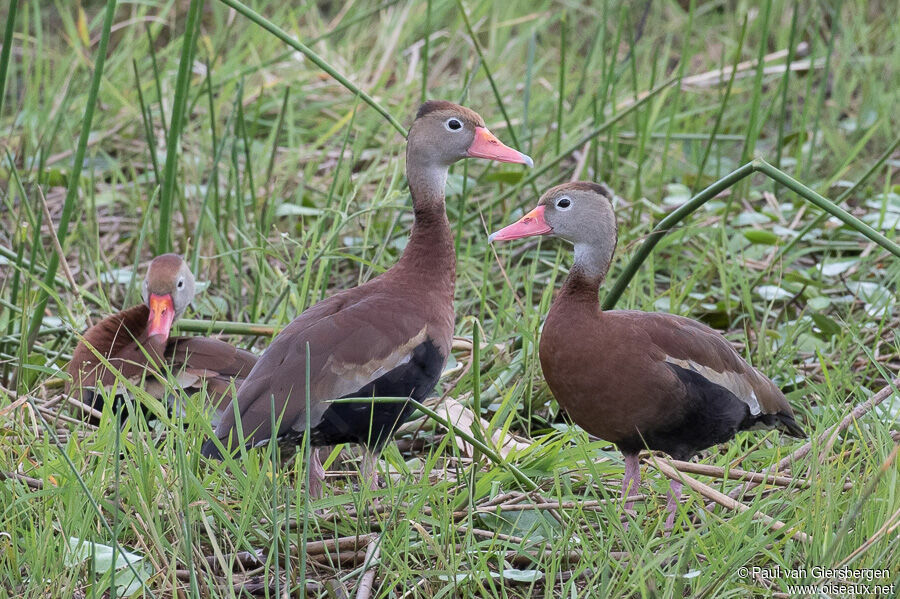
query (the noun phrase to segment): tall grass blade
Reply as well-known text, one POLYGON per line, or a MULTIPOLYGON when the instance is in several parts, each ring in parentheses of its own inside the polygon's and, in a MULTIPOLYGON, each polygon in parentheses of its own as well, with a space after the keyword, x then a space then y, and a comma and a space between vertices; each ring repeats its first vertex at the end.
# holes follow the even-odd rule
POLYGON ((163 172, 163 183, 160 195, 159 208, 159 224, 156 253, 165 253, 171 251, 172 206, 176 190, 177 171, 180 141, 185 119, 185 112, 192 69, 194 49, 199 31, 199 16, 204 0, 191 0, 188 12, 177 77, 170 125, 166 145, 166 160, 163 172))
MULTIPOLYGON (((830 79, 831 67, 834 50, 835 42, 841 32, 841 16, 842 0, 837 0, 830 18, 832 24, 826 53, 824 70, 822 74, 816 103, 815 114, 811 131, 811 138, 808 148, 807 158, 804 164, 802 177, 807 179, 812 166, 814 154, 818 151, 817 144, 819 133, 819 127, 827 93, 831 86, 830 79)), ((827 10, 831 8, 828 3, 822 3, 822 10, 827 10)))
POLYGON ((367 93, 351 82, 312 50, 298 40, 293 39, 286 32, 251 8, 236 0, 218 0, 224 4, 234 9, 239 13, 265 29, 282 41, 301 53, 351 92, 359 95, 361 99, 377 111, 402 135, 406 137, 407 131, 385 108, 367 93))
POLYGON ((140 77, 136 61, 132 59, 132 65, 135 78, 135 85, 138 96, 138 100, 149 153, 157 186, 162 186, 162 177, 159 166, 155 143, 153 136, 151 114, 149 107, 144 100, 140 77))
MULTIPOLYGON (((164 138, 168 139, 168 125, 164 106, 161 81, 156 53, 155 41, 153 40, 149 25, 145 29, 153 73, 155 87, 157 94, 157 100, 159 104, 160 121, 162 125, 164 138)), ((150 110, 148 104, 148 113, 153 114, 150 110)))
MULTIPOLYGON (((79 189, 85 154, 89 138, 107 51, 117 0, 107 0, 99 45, 97 50, 94 68, 81 127, 73 158, 73 164, 57 232, 58 241, 64 248, 79 189)), ((25 354, 29 353, 34 344, 50 296, 46 290, 54 285, 57 271, 59 267, 59 257, 55 252, 51 252, 43 281, 43 287, 38 292, 38 297, 29 326, 24 348, 25 354)))
POLYGON ((791 25, 788 43, 788 52, 786 60, 787 67, 784 73, 781 84, 781 107, 778 120, 775 164, 773 165, 780 169, 782 166, 781 162, 783 149, 784 130, 787 119, 788 105, 788 97, 791 71, 790 66, 793 62, 796 50, 795 45, 800 4, 795 2, 792 10, 791 25))
POLYGON ((565 10, 563 12, 559 22, 560 34, 560 46, 559 71, 557 89, 557 112, 556 117, 557 125, 555 135, 555 150, 558 155, 561 151, 562 137, 562 133, 564 128, 563 115, 563 109, 565 97, 565 90, 566 68, 565 60, 566 54, 566 30, 567 22, 565 10))
POLYGON ((768 46, 769 28, 769 23, 771 12, 772 0, 766 0, 759 24, 761 34, 753 86, 753 93, 749 115, 749 122, 746 128, 746 137, 741 162, 746 162, 752 159, 762 123, 760 116, 760 107, 762 96, 762 84, 764 71, 766 64, 765 58, 768 46))
POLYGON ((420 101, 424 103, 427 99, 429 72, 430 38, 432 31, 431 27, 432 9, 432 0, 426 0, 426 12, 425 29, 422 56, 422 77, 420 101))
POLYGON ((730 98, 738 68, 746 36, 748 24, 748 19, 745 17, 742 27, 735 56, 734 62, 731 69, 731 74, 718 112, 713 126, 710 132, 708 141, 697 170, 697 177, 692 191, 695 195, 701 184, 707 161, 709 157, 730 98))
POLYGON ((472 27, 470 20, 461 0, 457 0, 457 6, 462 17, 472 44, 475 49, 489 83, 498 106, 501 112, 510 134, 514 147, 518 147, 519 143, 514 128, 507 112, 501 95, 488 65, 485 59, 483 51, 476 35, 472 27))
POLYGON ((0 50, 0 116, 2 116, 3 106, 5 95, 5 85, 11 54, 17 9, 18 0, 14 0, 7 5, 9 6, 6 21, 6 26, 3 41, 2 50, 0 50))

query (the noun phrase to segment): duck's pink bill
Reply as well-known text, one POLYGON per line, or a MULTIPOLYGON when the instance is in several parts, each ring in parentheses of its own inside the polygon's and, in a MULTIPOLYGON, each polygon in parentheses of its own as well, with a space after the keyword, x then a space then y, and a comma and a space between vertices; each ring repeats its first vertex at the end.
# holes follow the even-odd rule
POLYGON ((516 150, 505 145, 487 129, 483 127, 476 127, 474 140, 468 149, 467 156, 472 157, 483 158, 503 162, 523 164, 533 168, 533 160, 528 156, 516 150))
POLYGON ((167 339, 174 321, 175 311, 172 296, 168 294, 164 295, 151 294, 149 298, 149 303, 150 313, 147 333, 148 336, 159 335, 167 339))
POLYGON ((553 229, 546 222, 544 218, 544 213, 545 207, 540 205, 514 223, 502 229, 491 234, 488 240, 490 242, 516 239, 550 233, 553 229))

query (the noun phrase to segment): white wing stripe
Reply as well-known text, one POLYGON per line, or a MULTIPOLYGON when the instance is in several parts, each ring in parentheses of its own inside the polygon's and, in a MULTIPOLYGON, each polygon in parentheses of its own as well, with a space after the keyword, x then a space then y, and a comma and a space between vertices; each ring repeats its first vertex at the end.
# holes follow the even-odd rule
POLYGON ((749 406, 752 415, 757 415, 761 414, 761 408, 757 397, 752 387, 740 373, 729 371, 719 372, 712 368, 690 360, 685 360, 666 356, 665 361, 683 368, 696 372, 711 382, 727 389, 749 406))

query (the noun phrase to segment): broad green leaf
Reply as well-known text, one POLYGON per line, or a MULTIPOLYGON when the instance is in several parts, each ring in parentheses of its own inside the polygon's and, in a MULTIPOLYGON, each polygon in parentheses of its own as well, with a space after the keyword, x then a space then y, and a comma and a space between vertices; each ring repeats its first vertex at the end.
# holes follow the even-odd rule
POLYGON ((811 314, 811 318, 822 333, 822 338, 829 339, 835 335, 840 334, 841 328, 839 324, 829 317, 819 313, 811 314))
POLYGON ((69 551, 65 558, 66 566, 73 567, 82 564, 93 558, 93 569, 99 574, 106 574, 112 569, 116 569, 116 587, 119 595, 131 596, 141 589, 143 583, 149 579, 151 572, 149 566, 144 561, 144 557, 134 553, 122 550, 115 550, 110 546, 73 537, 68 537, 69 551), (129 562, 134 570, 128 567, 129 562))
POLYGON ((531 569, 527 570, 511 569, 504 569, 502 573, 503 578, 510 580, 521 582, 536 582, 544 578, 544 574, 539 570, 535 570, 531 569))
POLYGON ((98 278, 101 282, 109 284, 115 284, 126 285, 131 282, 133 275, 132 267, 128 266, 128 267, 117 268, 110 271, 100 273, 98 278))
POLYGON ((828 297, 822 296, 818 296, 809 299, 807 303, 809 308, 818 312, 824 311, 826 309, 831 305, 831 301, 828 297))
POLYGON ((525 175, 526 171, 522 170, 516 171, 491 171, 484 175, 484 180, 491 182, 498 182, 512 184, 519 183, 525 175))
POLYGON ((685 185, 678 183, 673 183, 666 185, 666 196, 663 197, 662 203, 669 206, 679 206, 687 202, 691 197, 691 190, 685 185))
POLYGON ((779 243, 779 239, 777 235, 771 232, 757 229, 750 230, 747 230, 743 232, 744 237, 754 244, 771 245, 776 245, 779 243))
POLYGON ((473 190, 477 185, 477 181, 470 177, 465 177, 459 173, 452 173, 448 175, 446 186, 446 195, 449 196, 460 195, 463 190, 463 183, 465 180, 465 186, 467 190, 473 190))
POLYGON ((731 223, 734 226, 757 225, 771 222, 771 219, 763 213, 755 212, 751 212, 743 212, 736 216, 731 223))

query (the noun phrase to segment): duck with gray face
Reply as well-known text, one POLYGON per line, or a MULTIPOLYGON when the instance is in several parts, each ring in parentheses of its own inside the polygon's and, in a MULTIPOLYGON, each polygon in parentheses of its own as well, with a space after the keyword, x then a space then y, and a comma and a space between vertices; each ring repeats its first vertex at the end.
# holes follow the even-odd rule
POLYGON ((144 301, 150 312, 150 316, 147 327, 147 336, 158 335, 164 340, 168 339, 173 324, 183 313, 195 296, 195 279, 187 264, 177 254, 165 254, 159 256, 152 261, 142 285, 142 293, 144 301))
MULTIPOLYGON (((309 426, 312 447, 342 443, 358 443, 364 446, 363 477, 373 488, 377 486, 376 455, 401 424, 413 413, 413 405, 407 402, 373 403, 372 397, 409 397, 420 401, 432 393, 449 355, 454 325, 455 245, 445 207, 445 186, 450 165, 472 157, 531 166, 531 158, 501 143, 488 129, 480 114, 448 101, 428 101, 420 107, 409 130, 406 155, 406 169, 414 216, 410 238, 398 262, 384 273, 362 285, 339 292, 304 311, 275 338, 238 392, 236 413, 226 413, 213 438, 204 443, 201 451, 209 457, 222 457, 222 448, 235 452, 240 438, 249 446, 265 445, 272 437, 290 449, 299 444, 309 426)), ((315 448, 310 461, 310 495, 320 497, 325 473, 315 448)))
MULTIPOLYGON (((152 396, 167 404, 171 411, 183 411, 176 406, 162 379, 171 374, 176 384, 189 394, 205 390, 207 401, 215 407, 213 422, 217 423, 223 404, 227 406, 234 389, 239 386, 256 361, 256 356, 220 340, 202 337, 171 337, 171 328, 192 301, 195 291, 195 279, 186 263, 177 254, 164 254, 152 260, 142 286, 143 303, 107 317, 86 331, 73 352, 73 358, 67 369, 71 379, 69 387, 80 400, 97 411, 102 411, 106 390, 116 384, 116 392, 112 399, 114 410, 121 415, 121 406, 135 400, 126 393, 119 377, 140 386, 152 396)), ((142 413, 149 417, 149 411, 142 406, 142 413)), ((88 412, 88 420, 97 421, 88 412)))
MULTIPOLYGON (((607 273, 617 244, 617 227, 610 188, 586 181, 555 186, 543 195, 537 207, 518 221, 490 235, 490 242, 545 235, 561 238, 574 245, 575 262, 545 321, 539 347, 542 370, 553 395, 573 420, 588 432, 618 445, 625 457, 625 474, 622 486, 622 498, 636 492, 640 483, 639 456, 640 449, 661 450, 682 461, 704 449, 732 439, 738 431, 773 427, 795 437, 806 437, 783 393, 773 382, 745 361, 720 333, 701 323, 676 315, 625 310, 601 311, 598 290, 607 273)), ((681 482, 671 481, 666 528, 672 528, 681 490, 681 482)))

